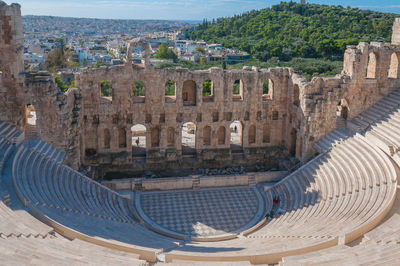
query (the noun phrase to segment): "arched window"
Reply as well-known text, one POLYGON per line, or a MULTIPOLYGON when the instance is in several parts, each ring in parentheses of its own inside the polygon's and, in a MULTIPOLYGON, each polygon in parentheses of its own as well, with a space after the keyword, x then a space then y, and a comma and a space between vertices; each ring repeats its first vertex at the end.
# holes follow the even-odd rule
POLYGON ((230 125, 230 147, 232 151, 238 151, 236 152, 242 151, 242 146, 243 140, 242 142, 243 133, 242 135, 243 129, 243 127, 241 122, 236 120, 237 121, 233 121, 230 125))
POLYGON ((207 80, 203 82, 202 93, 203 97, 203 101, 207 102, 208 101, 213 101, 214 92, 213 83, 211 80, 207 80))
POLYGON ((132 87, 132 95, 135 96, 145 96, 145 85, 142 81, 138 80, 137 80, 133 82, 132 87))
POLYGON ((188 122, 182 125, 182 153, 185 154, 195 154, 196 152, 195 147, 196 149, 196 125, 192 122, 188 122))
POLYGON ((146 154, 146 128, 143 124, 138 124, 131 127, 132 143, 132 155, 137 156, 145 156, 146 154))
POLYGON ((195 82, 191 80, 188 80, 183 83, 182 93, 183 105, 186 106, 195 106, 196 104, 196 84, 195 82))
POLYGON ((233 96, 233 100, 243 100, 243 81, 241 80, 235 80, 234 84, 233 85, 233 90, 232 92, 233 96))
POLYGON ((209 126, 205 126, 203 129, 203 145, 211 145, 211 127, 209 126))
POLYGON ((268 124, 264 124, 263 129, 263 143, 270 143, 270 125, 268 124))
POLYGON ((225 136, 226 132, 225 132, 226 130, 224 126, 220 126, 217 133, 218 145, 224 145, 225 143, 225 136))
POLYGON ((167 144, 169 147, 173 147, 175 144, 175 129, 173 127, 169 127, 167 133, 167 144))
POLYGON ((373 52, 372 51, 369 55, 367 69, 367 73, 366 77, 369 79, 374 79, 376 78, 376 74, 378 58, 377 54, 373 52))
POLYGON ((388 76, 390 78, 394 78, 396 79, 400 77, 399 74, 400 68, 400 64, 399 59, 400 53, 393 53, 391 56, 390 66, 388 76))
POLYGON ((107 127, 105 130, 104 128, 104 147, 105 149, 109 149, 110 147, 111 136, 110 131, 107 127))
POLYGON ((102 80, 101 82, 100 80, 100 96, 103 97, 112 97, 112 87, 111 82, 106 80, 102 80))
POLYGON ((172 80, 168 80, 165 85, 165 96, 175 96, 176 94, 176 82, 172 80))
POLYGON ((160 145, 160 127, 158 126, 156 126, 151 129, 151 144, 152 148, 159 147, 160 145))
POLYGON ((37 117, 36 115, 36 111, 34 106, 30 104, 29 103, 26 107, 26 118, 27 124, 28 124, 32 126, 36 126, 37 117))
POLYGON ((254 144, 256 141, 256 129, 255 125, 251 125, 249 128, 248 136, 248 140, 249 144, 254 144))
POLYGON ((126 130, 123 128, 119 128, 119 147, 121 148, 125 148, 127 146, 126 141, 126 130))
POLYGON ((273 81, 270 79, 264 80, 262 89, 263 91, 262 96, 263 100, 269 100, 273 99, 274 85, 273 81))

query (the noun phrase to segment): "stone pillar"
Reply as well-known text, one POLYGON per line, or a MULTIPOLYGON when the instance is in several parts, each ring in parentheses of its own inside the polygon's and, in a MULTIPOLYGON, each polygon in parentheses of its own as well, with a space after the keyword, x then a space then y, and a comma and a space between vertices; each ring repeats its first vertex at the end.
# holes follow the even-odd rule
POLYGON ((392 44, 396 45, 400 45, 400 18, 396 18, 393 25, 392 36, 392 44))
POLYGON ((0 120, 5 120, 21 128, 23 128, 25 124, 25 109, 21 98, 23 98, 22 89, 24 78, 21 74, 24 70, 23 57, 23 42, 22 23, 20 5, 16 4, 8 5, 0 0, 0 69, 0 113, 1 115, 0 120))

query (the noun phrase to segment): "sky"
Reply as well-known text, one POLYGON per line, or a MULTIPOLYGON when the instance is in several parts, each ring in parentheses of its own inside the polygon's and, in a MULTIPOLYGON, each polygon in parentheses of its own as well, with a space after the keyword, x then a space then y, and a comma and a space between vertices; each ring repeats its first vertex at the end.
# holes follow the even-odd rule
MULTIPOLYGON (((46 15, 72 17, 106 18, 115 19, 155 19, 178 20, 201 20, 205 18, 211 19, 214 18, 231 16, 255 9, 261 9, 278 3, 282 0, 180 0, 176 1, 170 0, 67 0, 14 0, 16 1, 4 0, 9 4, 14 1, 22 5, 22 15, 46 15)), ((379 11, 396 13, 400 15, 400 0, 326 0, 307 0, 308 3, 312 3, 348 6, 379 11)))

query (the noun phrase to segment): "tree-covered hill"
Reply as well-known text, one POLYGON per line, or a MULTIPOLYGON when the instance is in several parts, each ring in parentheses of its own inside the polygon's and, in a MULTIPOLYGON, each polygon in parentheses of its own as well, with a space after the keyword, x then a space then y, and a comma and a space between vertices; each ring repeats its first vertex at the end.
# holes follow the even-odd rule
POLYGON ((390 41, 392 25, 396 14, 384 13, 347 7, 310 4, 299 4, 292 2, 281 2, 280 4, 261 10, 255 10, 228 18, 220 18, 211 22, 205 21, 189 33, 191 39, 202 39, 208 42, 222 43, 225 47, 240 49, 250 53, 256 58, 265 61, 272 57, 277 57, 281 60, 289 60, 293 57, 320 58, 337 59, 343 56, 346 45, 357 44, 361 41, 390 41))

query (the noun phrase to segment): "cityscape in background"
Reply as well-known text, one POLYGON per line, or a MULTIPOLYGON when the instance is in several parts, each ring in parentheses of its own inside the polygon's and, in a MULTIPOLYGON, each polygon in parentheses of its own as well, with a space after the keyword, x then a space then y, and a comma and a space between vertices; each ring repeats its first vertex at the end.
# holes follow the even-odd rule
MULTIPOLYGON (((114 65, 123 64, 126 59, 127 45, 128 41, 139 37, 148 40, 151 46, 151 63, 155 65, 161 62, 184 61, 201 64, 213 62, 230 65, 244 62, 250 59, 250 55, 240 51, 226 48, 219 44, 212 44, 199 40, 188 40, 187 30, 194 27, 198 24, 193 22, 152 20, 116 20, 104 19, 70 18, 47 16, 23 16, 24 42, 24 61, 26 70, 46 70, 45 63, 50 53, 56 49, 62 49, 68 52, 67 59, 69 63, 67 68, 56 69, 56 72, 67 72, 71 73, 79 71, 86 67, 99 67, 103 65, 114 65), (161 59, 154 56, 162 44, 175 52, 177 59, 161 59)), ((142 46, 133 47, 133 64, 143 64, 144 51, 142 46)))

